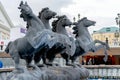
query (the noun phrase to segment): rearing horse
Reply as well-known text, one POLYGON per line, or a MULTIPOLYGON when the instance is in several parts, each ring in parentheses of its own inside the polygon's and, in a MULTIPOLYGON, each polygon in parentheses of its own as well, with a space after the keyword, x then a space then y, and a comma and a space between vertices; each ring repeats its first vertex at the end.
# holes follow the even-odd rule
POLYGON ((75 27, 73 27, 74 32, 73 32, 76 36, 76 48, 77 46, 75 54, 72 56, 71 57, 72 61, 74 62, 74 61, 77 57, 86 53, 90 51, 91 52, 95 52, 102 48, 104 49, 104 55, 105 53, 104 61, 107 61, 108 57, 107 52, 108 49, 109 51, 109 47, 108 44, 99 40, 95 40, 93 41, 91 36, 90 35, 89 30, 88 32, 88 27, 94 25, 95 23, 95 21, 88 20, 85 16, 84 18, 83 18, 76 23, 74 23, 75 25, 75 27), (97 43, 99 43, 99 45, 94 45, 97 43))
POLYGON ((18 7, 21 11, 21 13, 20 18, 21 16, 24 20, 25 21, 26 21, 29 26, 29 28, 25 36, 21 38, 19 38, 12 42, 9 42, 9 43, 6 48, 5 51, 5 52, 10 54, 15 63, 15 68, 18 72, 21 71, 19 72, 23 71, 22 67, 21 69, 19 63, 20 58, 23 59, 25 59, 27 63, 28 66, 34 56, 36 52, 38 52, 42 49, 49 46, 49 47, 53 47, 51 46, 53 45, 49 44, 50 42, 54 44, 55 43, 51 41, 55 41, 54 40, 49 33, 50 32, 46 30, 42 30, 45 29, 44 26, 44 25, 38 17, 34 15, 34 14, 31 9, 27 4, 28 3, 23 4, 22 0, 19 7, 18 7))
MULTIPOLYGON (((41 20, 45 26, 46 29, 52 32, 50 33, 53 34, 54 37, 57 38, 58 42, 56 42, 54 46, 48 50, 46 54, 46 57, 48 60, 47 64, 46 62, 43 63, 50 65, 52 65, 52 63, 56 55, 57 54, 62 52, 66 52, 65 48, 67 48, 65 47, 69 48, 71 44, 69 38, 66 36, 65 35, 56 33, 52 31, 49 23, 50 19, 54 17, 56 14, 56 13, 52 11, 48 8, 46 8, 48 7, 44 8, 40 11, 42 12, 39 12, 39 16, 38 16, 41 20)), ((40 59, 39 56, 36 55, 34 58, 36 62, 39 62, 40 59)), ((74 55, 72 54, 67 52, 69 56, 70 55, 74 55)), ((38 52, 37 54, 39 55, 38 52)), ((70 23, 69 25, 71 25, 70 23)))
MULTIPOLYGON (((37 52, 35 56, 34 57, 35 64, 39 66, 39 62, 41 59, 42 58, 43 59, 43 63, 48 65, 52 65, 52 62, 55 57, 55 55, 59 53, 65 49, 65 45, 64 47, 63 44, 59 42, 56 42, 58 43, 54 43, 56 44, 51 48, 47 50, 45 55, 41 56, 43 57, 39 56, 42 55, 40 53, 42 52, 37 52), (46 56, 47 61, 49 62, 46 62, 46 60, 44 60, 43 56, 46 56)), ((51 33, 51 35, 52 33, 54 37, 58 37, 60 35, 56 35, 54 32, 52 32, 49 22, 50 22, 50 18, 51 19, 57 14, 53 11, 51 11, 47 6, 45 9, 44 7, 41 11, 40 13, 39 11, 39 16, 38 16, 43 23, 45 28, 45 29, 49 30, 51 33)), ((41 51, 44 53, 46 51, 41 51)))
MULTIPOLYGON (((74 55, 76 48, 75 42, 73 38, 71 36, 70 38, 65 27, 67 26, 71 26, 72 24, 72 22, 64 15, 62 16, 58 16, 58 19, 56 20, 52 23, 53 27, 53 29, 52 30, 57 33, 60 34, 64 35, 69 39, 70 43, 71 43, 70 48, 69 48, 65 50, 70 52, 69 53, 74 54, 72 56, 74 55)), ((70 64, 69 63, 70 54, 69 56, 68 53, 65 52, 62 52, 61 55, 66 61, 66 65, 72 65, 70 64)))

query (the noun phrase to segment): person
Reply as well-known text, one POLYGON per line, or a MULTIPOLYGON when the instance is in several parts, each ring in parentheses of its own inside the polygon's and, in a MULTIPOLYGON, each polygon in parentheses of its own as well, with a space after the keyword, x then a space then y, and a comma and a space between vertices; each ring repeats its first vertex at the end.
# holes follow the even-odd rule
POLYGON ((88 65, 92 65, 92 58, 90 58, 88 62, 88 65))
POLYGON ((1 50, 3 50, 3 45, 0 45, 1 50))
POLYGON ((0 62, 0 68, 4 67, 3 66, 3 62, 1 60, 0 62))

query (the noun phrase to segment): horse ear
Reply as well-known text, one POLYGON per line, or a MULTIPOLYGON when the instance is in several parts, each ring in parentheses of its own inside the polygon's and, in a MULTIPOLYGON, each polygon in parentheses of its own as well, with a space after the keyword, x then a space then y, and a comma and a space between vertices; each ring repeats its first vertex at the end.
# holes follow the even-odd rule
POLYGON ((26 1, 25 4, 26 5, 28 5, 26 1))
POLYGON ((19 6, 23 5, 23 1, 22 0, 19 6))
POLYGON ((19 6, 18 9, 21 9, 22 4, 23 6, 23 1, 21 1, 19 6))

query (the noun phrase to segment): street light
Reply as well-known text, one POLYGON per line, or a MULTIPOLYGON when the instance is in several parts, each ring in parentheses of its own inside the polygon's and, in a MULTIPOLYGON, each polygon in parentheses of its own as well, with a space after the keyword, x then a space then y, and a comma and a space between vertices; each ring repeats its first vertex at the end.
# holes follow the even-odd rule
POLYGON ((119 31, 116 30, 115 35, 114 35, 117 41, 117 44, 119 42, 118 39, 120 36, 120 13, 118 13, 116 19, 115 17, 116 23, 119 27, 119 31))
MULTIPOLYGON (((76 18, 74 16, 73 19, 74 23, 76 20, 76 18)), ((80 18, 80 14, 78 14, 78 21, 80 18)))
POLYGON ((78 21, 80 18, 80 14, 78 14, 78 21))
POLYGON ((116 38, 120 37, 119 36, 119 33, 117 29, 114 36, 116 38))
POLYGON ((76 18, 74 16, 73 19, 74 23, 76 20, 76 18))
POLYGON ((114 34, 115 39, 116 37, 114 44, 117 45, 118 45, 118 39, 120 35, 119 34, 118 30, 117 29, 115 33, 114 34))
POLYGON ((119 33, 120 31, 120 13, 118 13, 116 19, 115 17, 116 23, 119 27, 119 33))

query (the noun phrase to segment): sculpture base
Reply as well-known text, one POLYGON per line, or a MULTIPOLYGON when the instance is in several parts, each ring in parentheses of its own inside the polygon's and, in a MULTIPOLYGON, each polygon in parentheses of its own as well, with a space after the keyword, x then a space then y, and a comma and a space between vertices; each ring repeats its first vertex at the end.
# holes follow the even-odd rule
POLYGON ((31 70, 26 70, 28 69, 24 68, 24 72, 23 73, 19 73, 11 72, 9 76, 8 76, 6 80, 86 80, 89 76, 89 72, 86 68, 82 67, 74 67, 76 68, 70 67, 43 67, 41 68, 35 67, 35 69, 31 70))

